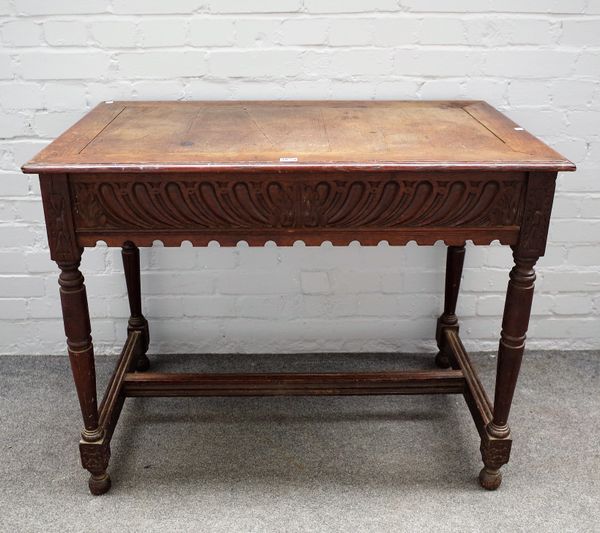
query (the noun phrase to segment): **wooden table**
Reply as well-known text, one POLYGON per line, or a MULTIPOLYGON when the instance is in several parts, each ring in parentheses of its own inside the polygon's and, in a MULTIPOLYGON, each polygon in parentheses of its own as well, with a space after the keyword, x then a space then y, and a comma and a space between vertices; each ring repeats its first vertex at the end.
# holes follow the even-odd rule
POLYGON ((482 470, 478 479, 485 489, 496 489, 501 483, 500 467, 508 462, 512 439, 507 422, 523 352, 532 301, 536 261, 544 254, 557 172, 574 170, 575 166, 484 102, 103 102, 23 167, 23 172, 39 174, 51 257, 60 267, 59 285, 69 355, 84 423, 80 448, 83 467, 91 473, 89 488, 94 495, 110 489, 108 468, 111 438, 126 396, 231 396, 411 394, 463 394, 481 438, 482 470), (201 247, 213 240, 230 247, 242 239, 257 247, 268 241, 287 246, 299 239, 312 246, 327 240, 339 246, 356 240, 365 245, 377 245, 382 239, 399 246, 413 240, 425 246, 441 240, 448 244, 444 310, 437 322, 437 370, 409 372, 289 374, 180 374, 148 372, 149 329, 141 308, 139 246, 151 246, 155 239, 176 247, 185 239, 201 247), (461 342, 455 312, 467 239, 481 246, 496 240, 512 247, 515 264, 510 273, 498 357, 494 402, 489 400, 461 342), (79 267, 84 247, 95 245, 98 240, 121 247, 131 314, 127 339, 102 401, 98 405, 87 294, 79 267))

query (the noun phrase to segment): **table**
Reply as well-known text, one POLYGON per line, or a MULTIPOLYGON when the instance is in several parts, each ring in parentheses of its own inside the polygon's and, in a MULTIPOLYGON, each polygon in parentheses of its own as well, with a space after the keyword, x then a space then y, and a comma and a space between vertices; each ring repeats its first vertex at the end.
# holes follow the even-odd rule
POLYGON ((235 396, 413 394, 463 394, 480 436, 483 466, 478 479, 484 488, 494 490, 501 484, 501 467, 508 462, 512 441, 508 418, 524 349, 533 295, 536 261, 544 254, 557 172, 576 170, 574 165, 483 101, 385 102, 109 102, 101 103, 23 167, 23 172, 39 174, 51 257, 60 268, 59 285, 69 357, 84 424, 79 446, 83 467, 90 472, 89 489, 96 496, 110 489, 108 470, 111 439, 125 398, 144 396, 235 396), (139 246, 151 246, 156 239, 168 246, 179 246, 184 239, 202 247, 214 240, 228 247, 242 240, 258 247, 268 241, 287 246, 300 239, 311 246, 327 240, 339 246, 357 240, 363 245, 375 245, 384 240, 398 246, 413 240, 424 246, 443 240, 447 245, 444 309, 436 324, 437 369, 412 372, 345 373, 193 374, 148 372, 149 327, 142 313, 139 246), (513 249, 514 264, 509 277, 498 355, 494 402, 490 401, 459 338, 459 323, 455 313, 467 240, 482 246, 497 240, 513 249), (94 246, 100 240, 121 248, 130 309, 127 338, 102 400, 98 404, 88 303, 80 262, 84 248, 94 246))

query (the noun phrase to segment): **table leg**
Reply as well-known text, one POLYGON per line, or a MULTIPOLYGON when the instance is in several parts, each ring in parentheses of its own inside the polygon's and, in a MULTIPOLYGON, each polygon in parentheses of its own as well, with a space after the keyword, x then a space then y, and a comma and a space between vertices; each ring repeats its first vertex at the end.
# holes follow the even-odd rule
POLYGON ((84 423, 84 428, 81 434, 80 449, 82 466, 90 472, 89 489, 94 494, 102 494, 110 489, 110 478, 107 471, 110 454, 110 449, 105 437, 103 428, 99 425, 94 358, 87 298, 83 274, 79 271, 80 260, 64 262, 59 260, 58 265, 61 271, 59 278, 60 294, 65 332, 67 338, 68 352, 73 375, 84 423))
POLYGON ((135 331, 140 331, 142 334, 142 351, 138 356, 136 369, 139 371, 146 371, 149 367, 149 360, 146 355, 149 344, 149 332, 148 323, 142 313, 141 307, 140 255, 139 257, 139 248, 133 243, 127 240, 122 247, 122 257, 129 301, 130 313, 130 317, 128 323, 128 332, 135 331))
POLYGON ((534 268, 537 258, 525 258, 514 252, 515 265, 511 270, 506 297, 498 355, 493 418, 486 428, 486 434, 482 440, 481 447, 482 458, 485 465, 480 474, 479 479, 482 486, 487 489, 494 490, 500 485, 502 477, 499 468, 508 462, 512 441, 508 424, 508 418, 520 368, 530 316, 536 275, 534 268))
POLYGON ((465 254, 465 245, 460 246, 449 246, 447 252, 445 284, 445 291, 444 312, 437 320, 436 337, 439 351, 435 358, 436 365, 441 368, 449 368, 451 365, 451 350, 447 345, 444 330, 449 329, 453 329, 458 331, 458 320, 456 314, 456 307, 463 267, 465 254))

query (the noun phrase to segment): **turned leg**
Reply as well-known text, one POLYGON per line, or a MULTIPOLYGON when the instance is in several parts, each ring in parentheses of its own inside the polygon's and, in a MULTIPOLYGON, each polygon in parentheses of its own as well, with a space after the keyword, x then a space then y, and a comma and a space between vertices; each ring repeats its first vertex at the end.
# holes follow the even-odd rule
POLYGON ((148 323, 142 313, 141 306, 140 258, 139 255, 139 248, 129 240, 122 245, 122 257, 127 288, 130 311, 130 317, 128 323, 128 332, 135 331, 140 331, 142 334, 142 350, 137 359, 136 367, 138 371, 146 371, 149 367, 149 360, 146 355, 149 344, 149 332, 148 323))
POLYGON ((458 330, 458 320, 456 314, 456 307, 463 267, 465 252, 465 246, 449 246, 447 252, 445 286, 444 313, 438 318, 436 332, 436 339, 439 351, 435 358, 436 365, 441 368, 449 368, 451 365, 451 353, 447 345, 444 330, 449 329, 458 330))
POLYGON ((485 465, 479 476, 480 483, 485 489, 493 490, 499 487, 502 477, 500 471, 501 466, 508 463, 512 441, 508 424, 508 419, 522 359, 531 310, 535 278, 534 266, 538 258, 522 258, 515 251, 514 255, 515 265, 511 271, 506 297, 498 355, 493 415, 493 419, 488 425, 481 446, 482 459, 485 465))
POLYGON ((59 278, 60 294, 65 332, 67 338, 68 352, 74 380, 84 422, 84 428, 81 435, 80 449, 82 464, 91 474, 89 485, 90 491, 96 495, 102 494, 109 490, 111 482, 107 470, 110 454, 110 449, 103 430, 99 424, 94 357, 86 292, 83 276, 79 270, 80 260, 67 262, 57 262, 61 272, 59 278))

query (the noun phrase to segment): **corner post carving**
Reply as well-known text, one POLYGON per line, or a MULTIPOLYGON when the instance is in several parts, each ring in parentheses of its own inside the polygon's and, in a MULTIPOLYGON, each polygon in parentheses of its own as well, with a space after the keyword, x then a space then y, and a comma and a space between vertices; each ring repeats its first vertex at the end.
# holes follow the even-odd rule
POLYGON ((555 186, 556 173, 540 173, 536 172, 529 175, 525 202, 524 217, 521 224, 519 240, 513 248, 514 265, 511 271, 507 290, 498 355, 493 414, 493 418, 488 425, 481 446, 482 458, 485 466, 480 475, 480 482, 483 487, 492 490, 499 486, 502 478, 499 470, 502 465, 508 462, 512 440, 508 420, 510 410, 524 352, 526 336, 530 318, 536 275, 534 268, 538 258, 544 255, 555 186))
POLYGON ((106 471, 110 454, 104 430, 100 423, 97 400, 95 365, 88 305, 84 278, 79 268, 83 249, 78 245, 72 217, 70 193, 67 174, 41 175, 40 180, 51 258, 55 261, 60 269, 59 281, 61 305, 69 358, 84 424, 81 436, 80 449, 83 467, 91 473, 89 484, 92 494, 100 494, 107 491, 110 486, 110 479, 106 471))

